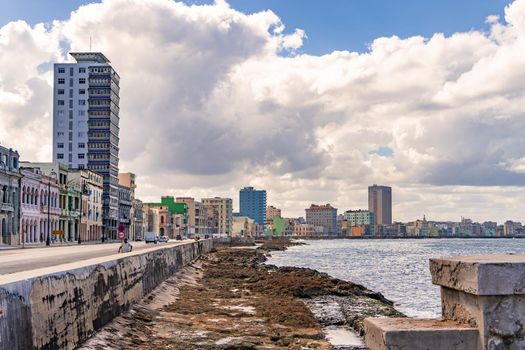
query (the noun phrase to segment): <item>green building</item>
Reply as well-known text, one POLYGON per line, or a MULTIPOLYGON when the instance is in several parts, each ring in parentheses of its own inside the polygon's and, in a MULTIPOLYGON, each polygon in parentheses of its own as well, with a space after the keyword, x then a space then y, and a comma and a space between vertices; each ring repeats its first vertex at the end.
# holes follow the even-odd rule
POLYGON ((375 235, 376 218, 374 213, 367 210, 349 210, 344 213, 344 217, 348 222, 348 227, 366 226, 366 233, 370 235, 375 235))
POLYGON ((146 203, 146 205, 154 207, 157 206, 163 206, 167 207, 171 215, 182 215, 183 219, 183 225, 186 226, 188 217, 188 204, 181 202, 176 202, 173 196, 163 196, 160 203, 146 203))
POLYGON ((287 220, 280 217, 275 216, 272 220, 273 220, 273 228, 271 229, 266 229, 265 231, 265 235, 268 236, 284 236, 286 231, 287 225, 287 220))

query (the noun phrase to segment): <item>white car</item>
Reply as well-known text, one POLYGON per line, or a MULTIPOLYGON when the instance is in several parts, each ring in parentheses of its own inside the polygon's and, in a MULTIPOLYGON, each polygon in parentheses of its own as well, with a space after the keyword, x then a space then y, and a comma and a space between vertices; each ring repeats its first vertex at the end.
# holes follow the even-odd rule
POLYGON ((158 238, 155 232, 147 232, 145 235, 144 239, 145 243, 153 243, 157 244, 158 242, 158 238))

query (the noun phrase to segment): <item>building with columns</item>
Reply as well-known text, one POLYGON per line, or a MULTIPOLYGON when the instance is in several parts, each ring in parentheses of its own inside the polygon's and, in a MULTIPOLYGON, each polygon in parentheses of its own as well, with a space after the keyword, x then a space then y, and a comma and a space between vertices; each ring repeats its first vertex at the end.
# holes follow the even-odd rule
POLYGON ((78 169, 76 170, 69 170, 68 177, 72 182, 76 182, 80 187, 82 199, 80 203, 81 204, 79 209, 81 213, 80 218, 80 227, 79 232, 81 241, 89 241, 100 240, 102 236, 102 205, 103 183, 103 179, 102 175, 87 169, 78 169))
POLYGON ((19 156, 18 152, 12 149, 4 147, 0 145, 0 245, 4 244, 15 245, 19 243, 19 204, 20 195, 19 182, 20 178, 19 169, 19 156))
POLYGON ((69 171, 68 166, 59 162, 20 162, 20 166, 28 168, 37 168, 44 175, 58 179, 60 218, 59 216, 58 235, 51 238, 61 241, 74 241, 78 240, 78 234, 80 226, 81 185, 77 181, 69 179, 69 171))
POLYGON ((47 242, 48 235, 50 235, 49 240, 52 241, 52 231, 58 229, 61 211, 59 207, 59 191, 57 179, 43 174, 38 168, 30 168, 22 167, 20 170, 21 177, 20 184, 21 189, 20 202, 20 244, 35 244, 47 242))

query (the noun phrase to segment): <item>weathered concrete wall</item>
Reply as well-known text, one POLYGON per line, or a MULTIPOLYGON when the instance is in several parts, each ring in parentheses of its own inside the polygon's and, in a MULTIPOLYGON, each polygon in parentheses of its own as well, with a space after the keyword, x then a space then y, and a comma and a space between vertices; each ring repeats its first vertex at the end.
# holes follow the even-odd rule
POLYGON ((422 350, 435 349, 512 350, 525 349, 525 254, 497 254, 491 255, 457 257, 429 260, 433 283, 441 286, 442 308, 443 321, 380 319, 365 319, 366 330, 365 341, 371 350, 394 349, 402 349, 422 350), (448 325, 446 330, 437 326, 446 321, 448 325), (426 340, 422 342, 421 331, 425 332, 426 340), (452 338, 453 342, 445 343, 452 338), (432 327, 427 327, 429 321, 432 327))
POLYGON ((15 281, 0 286, 0 309, 4 311, 0 315, 0 350, 57 349, 73 349, 84 341, 93 333, 122 312, 128 309, 131 304, 139 300, 185 265, 196 259, 199 255, 209 252, 214 245, 211 239, 181 245, 164 247, 127 254, 105 261, 15 281))

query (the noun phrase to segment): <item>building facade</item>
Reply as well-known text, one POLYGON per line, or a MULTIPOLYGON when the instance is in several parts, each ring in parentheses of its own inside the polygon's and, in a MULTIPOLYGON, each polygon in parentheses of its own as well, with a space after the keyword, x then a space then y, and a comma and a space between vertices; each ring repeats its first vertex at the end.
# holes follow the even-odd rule
POLYGON ((378 225, 392 225, 392 188, 387 186, 379 186, 375 184, 368 187, 368 208, 369 212, 374 213, 377 226, 378 225))
POLYGON ((266 224, 266 216, 267 198, 267 194, 265 190, 258 190, 253 187, 245 187, 240 190, 239 199, 240 197, 240 208, 239 215, 251 218, 258 224, 264 227, 266 224))
POLYGON ((103 179, 102 175, 87 169, 80 169, 76 170, 68 170, 68 177, 72 182, 76 182, 80 187, 82 198, 79 209, 81 213, 80 220, 80 226, 79 233, 81 241, 93 241, 101 239, 102 235, 102 206, 103 184, 103 179))
POLYGON ((190 235, 198 235, 207 233, 206 222, 206 212, 202 203, 197 201, 191 197, 177 197, 175 202, 183 203, 187 203, 187 233, 190 235))
POLYGON ((20 162, 21 167, 31 168, 35 168, 45 175, 58 180, 59 196, 59 205, 60 211, 59 224, 58 228, 52 236, 52 241, 73 241, 78 240, 79 236, 80 220, 80 208, 82 195, 81 186, 76 180, 69 177, 69 171, 68 166, 59 162, 44 163, 30 162, 20 162))
POLYGON ((233 223, 233 206, 232 199, 226 198, 214 197, 216 198, 203 198, 202 201, 204 207, 207 212, 207 223, 206 225, 209 229, 209 233, 216 234, 224 234, 229 235, 232 233, 233 223))
MULTIPOLYGON (((347 222, 351 233, 352 227, 363 227, 362 232, 363 230, 363 235, 374 235, 376 232, 376 221, 374 213, 367 210, 349 210, 344 213, 344 217, 347 222)), ((357 229, 353 233, 362 231, 357 229)))
POLYGON ((134 239, 130 234, 130 230, 132 222, 132 218, 131 214, 133 205, 132 189, 126 186, 120 184, 118 185, 119 201, 118 207, 119 209, 119 226, 123 226, 125 235, 127 238, 134 239))
POLYGON ((20 243, 27 244, 43 243, 47 241, 49 235, 50 242, 53 230, 58 229, 60 212, 58 204, 59 196, 58 184, 56 179, 42 174, 39 169, 31 168, 20 168, 20 173, 22 177, 20 181, 21 192, 20 201, 20 243))
POLYGON ((276 217, 281 217, 281 209, 276 207, 272 205, 268 205, 266 209, 266 221, 267 225, 272 225, 273 223, 273 218, 276 217))
POLYGON ((4 244, 15 245, 20 243, 19 215, 20 205, 20 193, 19 182, 20 178, 19 169, 19 155, 17 151, 4 147, 0 145, 0 245, 4 244))
MULTIPOLYGON (((127 236, 131 239, 135 240, 136 234, 135 230, 136 228, 134 217, 135 217, 135 207, 133 203, 135 199, 136 181, 136 174, 129 172, 125 173, 119 173, 118 177, 119 181, 119 186, 123 186, 130 189, 131 193, 131 207, 129 215, 130 216, 129 231, 127 236)), ((119 214, 121 208, 119 203, 119 214)))
POLYGON ((338 233, 337 216, 337 209, 333 207, 329 204, 322 205, 318 205, 312 204, 309 208, 305 209, 306 215, 306 223, 311 225, 315 227, 323 227, 323 233, 333 235, 338 233))
POLYGON ((141 239, 145 236, 144 227, 144 219, 143 202, 140 200, 135 198, 133 201, 132 210, 132 226, 131 230, 133 235, 133 239, 141 239))
POLYGON ((146 203, 143 207, 143 209, 146 214, 148 224, 147 225, 147 232, 153 232, 157 235, 161 236, 165 236, 173 238, 172 216, 167 206, 154 204, 152 205, 146 203))
POLYGON ((72 169, 89 169, 101 174, 104 180, 103 205, 103 219, 105 234, 111 238, 116 238, 116 229, 118 222, 118 194, 119 114, 119 76, 109 63, 111 62, 101 53, 91 52, 70 53, 75 59, 77 63, 60 63, 54 65, 53 141, 53 161, 63 163, 72 169))

